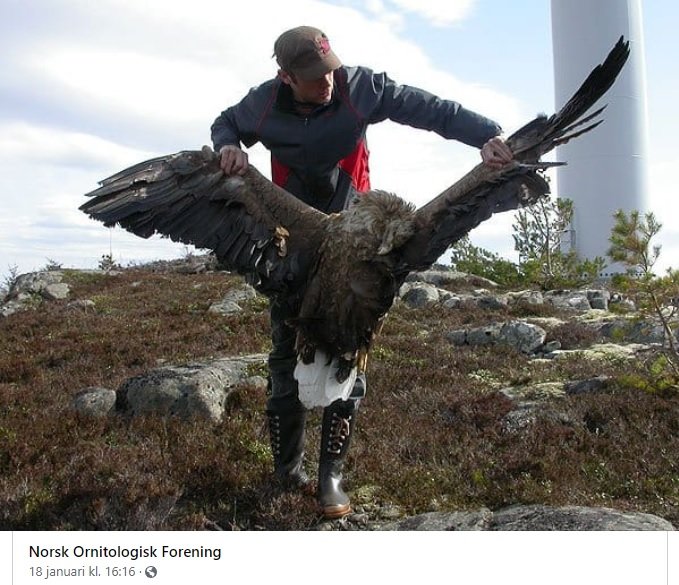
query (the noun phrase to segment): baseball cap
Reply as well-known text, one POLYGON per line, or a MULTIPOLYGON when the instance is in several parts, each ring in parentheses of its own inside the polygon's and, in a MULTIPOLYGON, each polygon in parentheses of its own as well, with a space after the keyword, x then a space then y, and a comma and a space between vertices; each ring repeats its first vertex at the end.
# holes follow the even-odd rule
POLYGON ((293 73, 303 80, 314 80, 341 66, 341 62, 332 50, 327 36, 319 29, 309 26, 301 26, 286 31, 279 36, 274 45, 274 55, 281 69, 293 73))

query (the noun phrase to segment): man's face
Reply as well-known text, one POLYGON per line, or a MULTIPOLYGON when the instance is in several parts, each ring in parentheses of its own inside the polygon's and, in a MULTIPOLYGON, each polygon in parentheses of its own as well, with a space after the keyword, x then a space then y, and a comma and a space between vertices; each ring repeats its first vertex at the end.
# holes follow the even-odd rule
POLYGON ((296 76, 280 70, 279 74, 283 82, 289 85, 293 92, 295 100, 302 102, 323 105, 331 102, 334 81, 332 70, 319 79, 311 80, 303 80, 296 76))

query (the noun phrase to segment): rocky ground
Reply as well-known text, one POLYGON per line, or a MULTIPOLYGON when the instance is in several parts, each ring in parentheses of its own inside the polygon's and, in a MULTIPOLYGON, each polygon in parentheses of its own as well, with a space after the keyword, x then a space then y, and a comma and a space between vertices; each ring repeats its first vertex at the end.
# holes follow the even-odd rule
MULTIPOLYGON (((401 318, 416 323, 426 315, 415 334, 424 340, 434 335, 452 351, 489 351, 506 355, 525 371, 544 370, 568 372, 560 363, 635 364, 646 360, 663 346, 662 330, 655 322, 638 317, 631 302, 603 287, 569 291, 499 291, 492 281, 444 270, 413 275, 402 289, 398 304, 401 318), (434 334, 430 319, 436 313, 475 315, 434 334), (573 330, 582 339, 573 344, 573 330)), ((232 414, 232 401, 244 390, 265 393, 265 352, 160 364, 128 377, 115 386, 94 385, 74 388, 64 395, 66 408, 81 418, 156 419, 202 420, 215 427, 232 414)), ((468 506, 459 512, 432 503, 432 511, 412 514, 423 506, 391 502, 373 496, 371 483, 352 486, 356 513, 343 521, 315 524, 315 529, 456 530, 672 530, 672 522, 634 506, 619 510, 605 505, 552 505, 545 503, 518 502, 492 508, 468 506)), ((600 396, 605 400, 620 388, 620 377, 615 368, 581 367, 592 376, 544 380, 540 375, 509 375, 481 365, 465 374, 469 383, 503 403, 503 412, 497 416, 495 432, 521 443, 540 425, 549 424, 566 432, 584 426, 588 433, 606 433, 607 418, 579 420, 574 401, 600 396)), ((0 307, 0 321, 8 322, 19 313, 44 310, 45 303, 58 303, 62 311, 100 312, 101 299, 73 294, 72 275, 55 270, 23 275, 16 279, 0 307)), ((252 310, 252 303, 261 303, 253 289, 239 283, 200 311, 210 319, 238 319, 240 314, 252 310)), ((186 274, 203 274, 215 268, 193 260, 178 268, 159 265, 150 271, 171 270, 186 274)), ((394 342, 374 351, 378 362, 389 362, 404 336, 394 332, 394 342)), ((203 526, 212 529, 226 528, 224 521, 207 518, 203 526)), ((679 479, 676 466, 666 481, 675 482, 672 493, 679 494, 679 479)), ((676 511, 677 501, 668 506, 676 511)), ((97 272, 81 273, 98 276, 97 272)))

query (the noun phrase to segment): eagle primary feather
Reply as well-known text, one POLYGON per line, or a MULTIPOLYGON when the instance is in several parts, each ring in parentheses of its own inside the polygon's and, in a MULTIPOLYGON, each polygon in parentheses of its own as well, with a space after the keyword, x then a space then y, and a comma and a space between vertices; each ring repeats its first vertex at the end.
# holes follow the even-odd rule
MULTIPOLYGON (((380 191, 368 192, 344 213, 327 215, 315 210, 264 178, 252 165, 243 176, 225 177, 219 168, 219 157, 206 147, 201 151, 186 151, 145 161, 104 180, 81 210, 108 226, 117 224, 145 239, 155 233, 198 247, 213 250, 223 265, 246 276, 264 294, 287 302, 298 314, 291 324, 298 330, 297 347, 302 363, 312 364, 318 349, 336 366, 335 378, 341 383, 352 375, 359 353, 366 354, 382 320, 408 273, 432 265, 449 246, 493 214, 531 203, 550 192, 541 171, 558 163, 540 163, 541 156, 563 143, 595 128, 603 108, 585 115, 613 83, 628 57, 629 45, 621 38, 601 65, 596 67, 564 107, 552 116, 538 116, 506 139, 515 160, 498 171, 481 164, 418 211, 397 197, 380 191)), ((314 372, 312 379, 323 378, 314 372)))

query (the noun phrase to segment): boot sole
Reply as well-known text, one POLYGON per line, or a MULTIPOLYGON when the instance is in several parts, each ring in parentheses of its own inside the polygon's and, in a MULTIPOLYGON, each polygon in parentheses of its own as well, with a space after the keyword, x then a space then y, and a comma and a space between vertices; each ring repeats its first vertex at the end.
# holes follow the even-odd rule
POLYGON ((327 506, 321 507, 321 511, 325 519, 332 520, 339 519, 352 513, 352 509, 349 503, 345 505, 339 505, 327 506))

